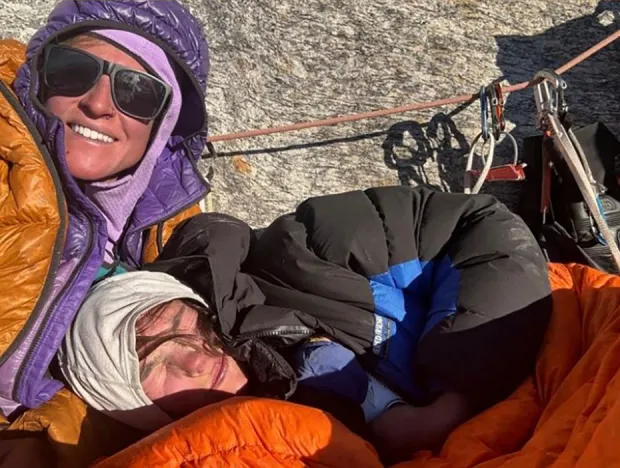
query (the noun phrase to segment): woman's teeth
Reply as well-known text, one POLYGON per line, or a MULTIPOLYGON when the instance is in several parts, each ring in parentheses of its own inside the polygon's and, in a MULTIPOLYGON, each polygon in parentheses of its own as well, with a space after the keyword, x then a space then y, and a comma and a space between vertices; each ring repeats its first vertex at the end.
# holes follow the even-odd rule
POLYGON ((112 143, 116 140, 109 136, 88 128, 80 125, 72 124, 71 128, 74 132, 79 134, 84 137, 92 140, 99 141, 106 143, 112 143))

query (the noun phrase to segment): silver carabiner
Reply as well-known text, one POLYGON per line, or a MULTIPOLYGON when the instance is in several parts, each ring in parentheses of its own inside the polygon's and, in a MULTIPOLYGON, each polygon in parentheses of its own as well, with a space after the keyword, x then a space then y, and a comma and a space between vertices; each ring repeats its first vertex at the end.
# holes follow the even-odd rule
POLYGON ((547 115, 562 116, 567 113, 568 107, 564 95, 567 85, 563 78, 553 70, 548 69, 544 69, 537 72, 534 77, 534 81, 541 81, 534 86, 534 94, 537 110, 537 127, 543 131, 548 127, 547 120, 547 115))

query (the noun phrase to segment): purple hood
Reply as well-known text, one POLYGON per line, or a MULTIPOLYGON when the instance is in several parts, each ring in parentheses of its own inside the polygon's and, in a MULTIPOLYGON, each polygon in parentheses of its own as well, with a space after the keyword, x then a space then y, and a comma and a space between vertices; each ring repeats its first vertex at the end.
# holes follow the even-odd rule
POLYGON ((106 219, 108 237, 104 257, 105 262, 110 264, 114 262, 114 250, 135 207, 137 202, 144 193, 150 181, 156 163, 176 126, 182 105, 182 95, 174 72, 164 51, 152 42, 144 37, 128 31, 95 29, 95 33, 124 48, 151 68, 156 75, 172 88, 171 98, 165 112, 159 119, 159 124, 154 130, 149 147, 140 162, 130 173, 111 181, 102 181, 85 184, 84 192, 99 209, 106 219))
POLYGON ((139 0, 125 1, 103 0, 62 0, 52 12, 45 26, 34 35, 27 47, 26 63, 20 68, 14 84, 14 89, 25 111, 38 129, 55 163, 55 168, 62 183, 67 203, 65 232, 59 234, 65 238, 45 287, 46 294, 40 298, 28 323, 9 350, 0 357, 0 401, 11 400, 27 407, 36 407, 50 398, 63 386, 47 374, 49 364, 103 261, 107 235, 106 220, 98 209, 80 190, 68 171, 64 151, 64 130, 59 120, 46 112, 36 96, 40 87, 36 66, 40 58, 43 46, 60 35, 95 29, 121 29, 142 35, 160 47, 183 73, 178 77, 182 95, 182 105, 176 126, 156 161, 149 182, 128 221, 123 235, 117 244, 117 254, 121 260, 135 267, 141 263, 143 233, 146 228, 163 221, 199 201, 208 192, 208 185, 195 168, 204 149, 207 132, 207 117, 204 102, 208 71, 208 47, 200 25, 178 1, 139 0))

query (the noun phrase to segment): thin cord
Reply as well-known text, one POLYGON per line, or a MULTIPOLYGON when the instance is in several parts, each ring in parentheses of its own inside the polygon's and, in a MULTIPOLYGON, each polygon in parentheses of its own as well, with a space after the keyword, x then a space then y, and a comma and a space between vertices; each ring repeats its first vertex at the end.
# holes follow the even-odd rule
MULTIPOLYGON (((381 109, 373 111, 330 118, 319 120, 304 122, 269 128, 250 130, 236 133, 217 135, 208 138, 208 142, 220 142, 271 134, 288 132, 317 127, 329 126, 341 123, 350 122, 386 116, 406 112, 456 104, 474 100, 478 98, 478 93, 474 94, 465 94, 449 98, 426 102, 409 104, 400 107, 381 109)), ((610 44, 620 37, 620 29, 606 38, 568 62, 557 69, 556 73, 561 74, 571 69, 610 44)), ((503 93, 510 93, 523 90, 538 84, 539 80, 523 82, 503 88, 503 93)))

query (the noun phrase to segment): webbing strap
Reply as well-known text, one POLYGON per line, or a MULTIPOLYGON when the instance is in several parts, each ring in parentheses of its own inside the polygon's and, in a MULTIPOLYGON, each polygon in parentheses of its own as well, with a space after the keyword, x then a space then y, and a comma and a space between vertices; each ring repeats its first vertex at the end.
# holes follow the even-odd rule
POLYGON ((484 167, 473 188, 472 187, 472 170, 475 153, 478 143, 483 138, 483 133, 480 133, 473 141, 468 157, 466 167, 464 179, 464 194, 477 194, 486 180, 493 163, 496 141, 492 133, 489 133, 486 141, 483 140, 482 151, 481 156, 484 162, 484 167), (489 144, 489 149, 486 158, 484 155, 484 149, 488 142, 489 144))
POLYGON ((594 188, 595 183, 592 179, 591 171, 585 158, 581 159, 575 144, 579 146, 577 140, 572 141, 566 130, 556 115, 549 113, 545 116, 549 124, 555 146, 564 158, 583 196, 591 215, 594 219, 599 231, 609 248, 618 272, 620 269, 620 250, 616 241, 601 211, 597 193, 594 188))

